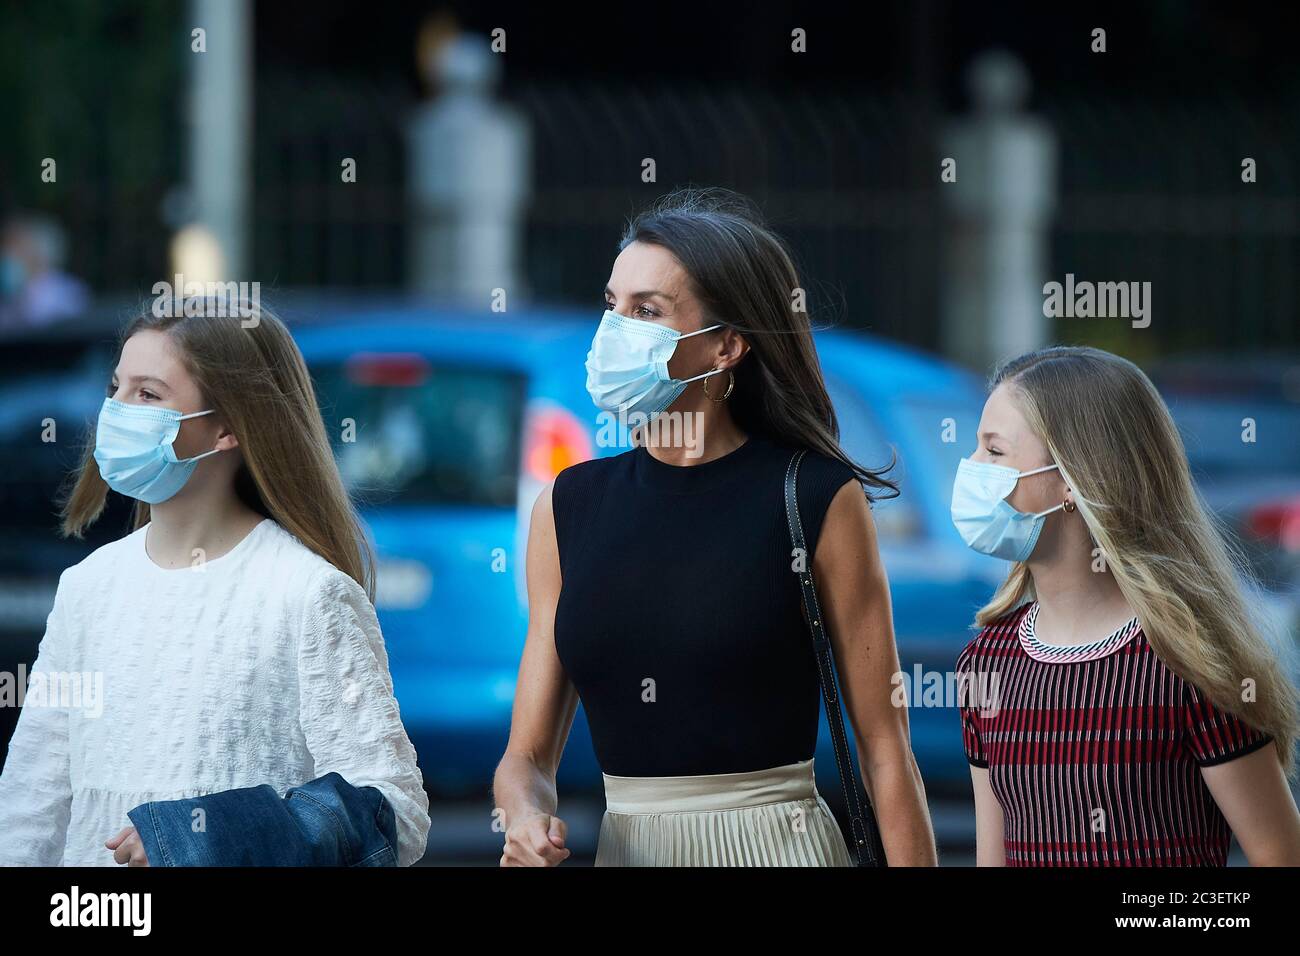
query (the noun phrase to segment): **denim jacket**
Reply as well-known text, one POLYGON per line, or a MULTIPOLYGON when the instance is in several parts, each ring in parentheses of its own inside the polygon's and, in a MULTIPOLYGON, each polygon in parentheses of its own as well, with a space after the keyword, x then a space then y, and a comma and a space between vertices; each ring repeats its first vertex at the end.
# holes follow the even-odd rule
POLYGON ((127 813, 136 828, 151 866, 397 866, 396 827, 394 812, 379 790, 371 786, 355 787, 333 772, 287 791, 282 799, 270 785, 224 791, 193 798, 143 803, 127 813))

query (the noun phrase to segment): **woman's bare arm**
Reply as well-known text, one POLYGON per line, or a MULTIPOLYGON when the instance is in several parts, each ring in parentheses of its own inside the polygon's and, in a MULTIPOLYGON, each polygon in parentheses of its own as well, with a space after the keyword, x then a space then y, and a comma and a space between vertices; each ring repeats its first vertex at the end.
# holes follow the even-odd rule
POLYGON ((1300 817, 1274 746, 1270 745, 1228 762, 1202 768, 1202 777, 1252 866, 1300 866, 1300 817))
POLYGON ((899 669, 888 584, 879 554, 872 515, 860 484, 851 480, 838 491, 826 514, 812 564, 841 679, 842 692, 854 734, 864 783, 878 818, 886 856, 890 865, 936 865, 936 850, 923 784, 910 745, 907 706, 894 706, 892 679, 899 669))
POLYGON ((556 865, 569 855, 564 824, 555 814, 557 808, 556 773, 578 704, 578 694, 565 674, 554 645, 554 619, 562 582, 552 507, 552 485, 546 486, 533 508, 527 548, 528 631, 517 680, 508 745, 494 777, 494 799, 507 833, 502 865, 556 865))

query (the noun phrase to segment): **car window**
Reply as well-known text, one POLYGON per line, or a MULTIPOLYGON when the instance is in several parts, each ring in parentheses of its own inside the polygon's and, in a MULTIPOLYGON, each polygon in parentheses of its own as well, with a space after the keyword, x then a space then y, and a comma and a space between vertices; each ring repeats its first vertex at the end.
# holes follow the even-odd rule
POLYGON ((1265 473, 1300 473, 1300 443, 1295 439, 1300 432, 1300 405, 1275 402, 1194 398, 1175 394, 1166 396, 1169 408, 1182 437, 1193 473, 1212 477, 1246 471, 1265 473), (1253 441, 1247 440, 1253 431, 1253 441))
POLYGON ((367 503, 494 505, 513 508, 516 504, 525 383, 517 373, 478 367, 440 365, 412 355, 369 355, 362 353, 342 363, 313 366, 321 407, 343 478, 351 492, 367 503))
POLYGON ((61 483, 79 463, 86 440, 93 435, 93 423, 106 394, 113 357, 113 346, 76 342, 40 342, 0 348, 0 452, 8 466, 0 480, 0 501, 9 531, 30 530, 52 531, 58 525, 56 501, 61 483))

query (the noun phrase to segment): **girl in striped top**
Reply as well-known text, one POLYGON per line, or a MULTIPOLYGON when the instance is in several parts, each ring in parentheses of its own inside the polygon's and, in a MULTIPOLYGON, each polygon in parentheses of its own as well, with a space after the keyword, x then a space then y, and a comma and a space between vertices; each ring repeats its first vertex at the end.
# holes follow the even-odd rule
POLYGON ((1125 359, 1091 348, 1055 347, 1024 355, 998 370, 979 427, 977 451, 961 463, 953 491, 953 522, 972 548, 1013 562, 1007 578, 975 620, 983 629, 959 656, 957 667, 964 743, 975 789, 978 865, 1079 866, 1224 865, 1232 833, 1253 865, 1300 865, 1300 816, 1287 784, 1297 727, 1297 694, 1249 611, 1240 564, 1214 528, 1192 484, 1183 446, 1165 405, 1145 375, 1125 359))

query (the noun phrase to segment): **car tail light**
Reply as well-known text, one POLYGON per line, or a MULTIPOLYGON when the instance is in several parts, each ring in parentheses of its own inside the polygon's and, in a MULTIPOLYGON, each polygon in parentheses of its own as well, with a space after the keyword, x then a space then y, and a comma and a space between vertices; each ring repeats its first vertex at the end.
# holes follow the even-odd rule
POLYGON ((1252 510, 1247 516, 1246 528, 1255 537, 1268 541, 1289 552, 1300 552, 1300 496, 1284 501, 1268 503, 1252 510))
POLYGON ((346 362, 345 373, 349 381, 356 385, 388 387, 415 387, 425 383, 431 372, 430 364, 423 356, 413 353, 370 353, 362 352, 351 356, 346 362))
POLYGON ((535 412, 530 416, 525 448, 525 468, 529 477, 544 482, 552 481, 564 468, 593 457, 592 442, 587 430, 573 414, 561 408, 547 408, 535 412))

